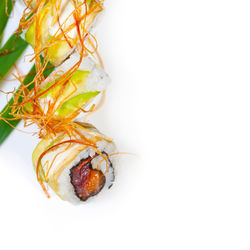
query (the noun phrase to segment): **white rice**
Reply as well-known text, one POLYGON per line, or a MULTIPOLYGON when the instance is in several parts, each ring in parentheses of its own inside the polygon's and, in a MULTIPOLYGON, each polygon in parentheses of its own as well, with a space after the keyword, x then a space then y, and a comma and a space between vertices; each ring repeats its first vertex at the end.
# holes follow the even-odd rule
MULTIPOLYGON (((58 186, 58 190, 57 194, 64 200, 68 201, 72 203, 81 203, 81 200, 76 196, 73 185, 71 184, 70 171, 76 165, 83 159, 94 156, 96 153, 95 151, 89 148, 87 148, 80 152, 70 164, 66 165, 64 169, 61 174, 57 180, 58 186)), ((49 171, 48 180, 57 171, 62 162, 67 160, 67 158, 71 155, 74 150, 76 150, 79 145, 72 145, 67 151, 63 152, 66 146, 61 147, 53 151, 52 151, 45 155, 42 161, 42 166, 46 174, 50 166, 51 167, 49 171), (60 153, 55 160, 52 166, 50 165, 52 160, 53 160, 58 153, 60 153), (46 162, 50 163, 50 164, 46 164, 46 162)), ((96 156, 91 162, 93 169, 97 169, 101 171, 105 175, 106 181, 104 186, 101 192, 102 192, 112 186, 114 179, 114 162, 109 158, 112 166, 107 167, 106 162, 101 156, 96 156)), ((100 152, 104 152, 108 155, 117 151, 114 143, 109 142, 102 140, 97 142, 98 149, 100 152)), ((96 196, 88 198, 90 199, 96 196)))
MULTIPOLYGON (((77 203, 81 202, 79 198, 75 195, 74 189, 71 183, 70 176, 70 172, 71 168, 75 166, 83 159, 85 159, 94 155, 95 155, 95 151, 91 149, 86 149, 78 154, 78 156, 67 166, 65 168, 62 173, 58 179, 59 192, 58 193, 61 198, 65 200, 67 200, 74 203, 79 202, 77 203)), ((102 161, 98 169, 99 170, 105 175, 106 179, 105 185, 103 189, 106 189, 112 185, 114 180, 114 170, 112 167, 106 168, 106 161, 100 156, 96 156, 91 162, 93 169, 97 169, 98 164, 102 161)), ((109 143, 103 140, 97 143, 98 147, 98 150, 102 152, 104 151, 108 154, 115 152, 115 146, 113 143, 109 143)), ((100 191, 103 192, 104 190, 100 191)), ((95 197, 90 197, 93 198, 95 197)))

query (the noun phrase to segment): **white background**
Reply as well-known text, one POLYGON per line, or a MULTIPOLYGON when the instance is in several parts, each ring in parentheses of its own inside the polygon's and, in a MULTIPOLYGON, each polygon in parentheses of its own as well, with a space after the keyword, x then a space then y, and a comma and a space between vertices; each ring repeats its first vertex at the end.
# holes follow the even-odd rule
MULTIPOLYGON (((37 182, 31 163, 31 154, 37 142, 32 136, 16 131, 12 134, 0 149, 0 193, 1 197, 0 220, 0 249, 6 250, 23 249, 107 249, 111 250, 136 249, 250 249, 250 215, 250 71, 250 1, 238 0, 177 0, 173 1, 125 0, 105 0, 106 12, 99 24, 96 33, 107 71, 113 79, 108 91, 108 95, 104 108, 91 117, 90 121, 106 134, 114 138, 120 150, 135 153, 137 157, 123 156, 118 169, 117 181, 112 190, 101 198, 76 207, 60 200, 54 194, 50 200, 46 198, 37 182)), ((5 88, 12 86, 10 82, 1 86, 5 88)), ((1 105, 5 99, 1 94, 1 105)))

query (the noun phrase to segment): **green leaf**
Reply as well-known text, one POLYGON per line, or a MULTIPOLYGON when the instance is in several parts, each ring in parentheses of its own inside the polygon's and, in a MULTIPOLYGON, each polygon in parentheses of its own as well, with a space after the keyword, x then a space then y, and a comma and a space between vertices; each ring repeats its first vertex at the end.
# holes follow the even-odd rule
MULTIPOLYGON (((21 120, 11 120, 7 121, 12 125, 10 125, 3 120, 0 120, 0 146, 14 129, 13 127, 16 127, 20 121, 21 120)), ((4 111, 1 116, 7 120, 13 118, 15 118, 11 115, 10 114, 11 108, 8 106, 13 105, 14 101, 14 100, 12 97, 11 99, 7 105, 5 107, 2 112, 4 111)), ((24 80, 24 84, 27 85, 31 82, 32 82, 35 76, 35 71, 36 73, 35 66, 33 66, 28 75, 24 80)), ((51 64, 49 64, 47 69, 44 72, 44 76, 47 77, 54 69, 55 68, 51 67, 51 64)), ((34 88, 33 84, 32 84, 28 86, 29 91, 30 90, 34 88)), ((18 100, 21 102, 22 101, 22 97, 18 100)))
POLYGON ((13 8, 14 2, 13 0, 7 0, 7 7, 6 4, 6 0, 0 0, 0 18, 1 16, 0 25, 0 44, 1 42, 4 30, 10 15, 13 8), (6 12, 7 9, 7 14, 6 12))
POLYGON ((28 43, 24 40, 17 34, 13 34, 6 43, 0 50, 0 66, 1 64, 0 71, 0 79, 4 77, 12 67, 27 47, 28 45, 28 43))

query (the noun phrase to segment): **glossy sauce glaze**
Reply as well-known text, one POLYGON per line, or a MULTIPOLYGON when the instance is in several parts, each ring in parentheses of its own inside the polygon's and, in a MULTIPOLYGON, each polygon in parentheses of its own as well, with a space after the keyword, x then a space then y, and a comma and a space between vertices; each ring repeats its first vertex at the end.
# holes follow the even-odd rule
MULTIPOLYGON (((106 181, 106 178, 102 172, 98 170, 93 169, 92 167, 91 160, 94 159, 89 157, 86 159, 82 159, 77 165, 73 167, 70 171, 71 182, 74 188, 75 192, 75 193, 80 200, 85 201, 89 198, 89 197, 94 196, 100 192, 104 186, 106 181)), ((95 157, 98 155, 94 156, 95 157)))

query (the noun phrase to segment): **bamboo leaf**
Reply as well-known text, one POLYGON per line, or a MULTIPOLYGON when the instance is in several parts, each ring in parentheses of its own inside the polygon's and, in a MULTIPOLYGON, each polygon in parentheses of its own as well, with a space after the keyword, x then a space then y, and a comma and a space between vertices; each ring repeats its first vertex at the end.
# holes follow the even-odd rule
MULTIPOLYGON (((1 145, 14 129, 13 127, 16 127, 20 121, 21 120, 11 120, 7 121, 11 124, 6 123, 4 120, 0 120, 0 145, 1 145)), ((14 103, 13 97, 5 107, 2 112, 4 111, 4 113, 2 113, 1 117, 6 119, 7 120, 13 118, 12 114, 11 116, 10 113, 11 109, 12 108, 8 107, 14 103)), ((24 80, 24 84, 26 85, 30 83, 34 79, 36 70, 35 71, 35 66, 33 66, 28 75, 24 80)), ((54 69, 55 68, 51 67, 51 64, 49 64, 47 69, 44 71, 44 75, 45 77, 49 75, 54 69)), ((33 84, 27 87, 30 90, 34 87, 33 84)), ((20 98, 20 103, 22 100, 22 98, 20 98)))
POLYGON ((0 44, 2 39, 2 38, 4 30, 10 15, 13 8, 14 2, 13 0, 0 0, 0 18, 1 16, 0 25, 0 44), (7 7, 6 5, 7 3, 7 7), (7 14, 6 12, 7 10, 7 14))
POLYGON ((13 34, 6 43, 0 50, 0 63, 1 67, 0 68, 0 78, 3 78, 8 72, 24 51, 27 47, 28 45, 29 44, 18 35, 20 34, 13 34))

